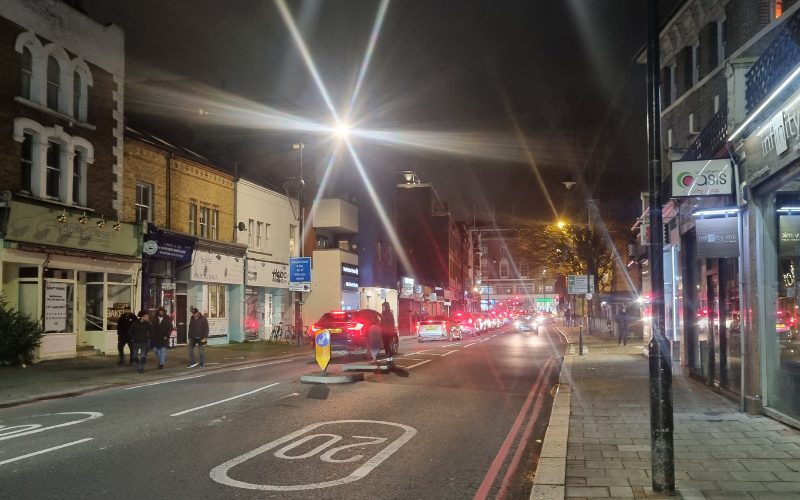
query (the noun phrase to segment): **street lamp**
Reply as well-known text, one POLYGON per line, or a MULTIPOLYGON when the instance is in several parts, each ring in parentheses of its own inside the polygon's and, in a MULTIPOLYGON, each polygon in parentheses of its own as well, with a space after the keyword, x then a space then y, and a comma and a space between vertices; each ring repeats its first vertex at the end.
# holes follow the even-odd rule
MULTIPOLYGON (((304 144, 301 136, 300 141, 292 145, 292 149, 299 151, 298 186, 298 205, 299 257, 303 257, 304 253, 304 245, 305 241, 304 236, 304 190, 303 167, 303 156, 304 144)), ((295 328, 299 346, 303 332, 302 305, 302 292, 298 290, 295 294, 295 328)))
POLYGON ((334 134, 341 139, 346 139, 349 135, 351 130, 351 126, 347 122, 341 121, 337 121, 336 125, 333 129, 334 134))

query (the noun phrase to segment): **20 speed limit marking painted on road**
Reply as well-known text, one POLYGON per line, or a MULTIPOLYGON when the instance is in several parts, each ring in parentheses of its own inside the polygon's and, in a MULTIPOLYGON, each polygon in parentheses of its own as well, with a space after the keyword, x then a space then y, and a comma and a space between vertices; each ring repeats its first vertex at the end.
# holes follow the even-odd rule
POLYGON ((392 422, 368 420, 339 420, 312 424, 228 461, 212 469, 210 476, 214 481, 228 486, 252 490, 275 491, 297 491, 319 489, 342 485, 362 479, 376 468, 416 435, 417 430, 407 425, 392 422), (312 464, 342 466, 341 478, 315 483, 288 485, 258 484, 232 479, 229 474, 232 468, 274 449, 272 457, 291 461, 310 460, 312 464), (380 427, 391 433, 403 432, 397 437, 354 435, 343 436, 335 431, 337 426, 345 427, 350 424, 356 424, 365 431, 373 430, 380 434, 380 427), (317 444, 310 450, 296 450, 310 443, 317 444), (311 432, 323 427, 333 427, 330 431, 311 432))

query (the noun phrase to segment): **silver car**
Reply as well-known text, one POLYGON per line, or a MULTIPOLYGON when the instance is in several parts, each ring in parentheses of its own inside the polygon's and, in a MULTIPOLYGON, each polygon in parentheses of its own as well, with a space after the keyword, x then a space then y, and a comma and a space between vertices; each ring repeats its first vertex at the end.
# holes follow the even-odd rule
POLYGON ((445 316, 436 316, 419 321, 417 325, 417 338, 418 342, 441 340, 447 340, 451 341, 455 339, 462 339, 462 331, 458 325, 445 316))

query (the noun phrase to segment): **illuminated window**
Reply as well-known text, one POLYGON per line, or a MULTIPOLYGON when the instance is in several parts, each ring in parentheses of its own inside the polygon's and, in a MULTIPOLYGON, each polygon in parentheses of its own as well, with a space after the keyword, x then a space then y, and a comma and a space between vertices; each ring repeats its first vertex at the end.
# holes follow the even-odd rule
POLYGON ((208 285, 208 319, 222 319, 226 318, 226 285, 208 285))
POLYGON ((141 223, 152 222, 152 202, 153 186, 150 184, 137 182, 136 187, 136 198, 135 202, 136 214, 136 222, 141 223))
POLYGON ((197 235, 197 205, 191 203, 189 209, 189 234, 193 235, 197 235))
POLYGON ((775 19, 777 19, 781 17, 783 13, 783 0, 774 0, 773 6, 774 18, 775 19))

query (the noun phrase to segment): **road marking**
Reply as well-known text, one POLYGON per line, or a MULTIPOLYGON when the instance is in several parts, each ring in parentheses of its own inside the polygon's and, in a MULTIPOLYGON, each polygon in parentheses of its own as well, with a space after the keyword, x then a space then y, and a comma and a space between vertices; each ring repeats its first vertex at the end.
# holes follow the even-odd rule
POLYGON ((209 374, 200 374, 198 375, 190 376, 160 381, 139 385, 130 387, 126 387, 125 390, 130 390, 157 385, 169 383, 186 380, 198 378, 207 376, 209 374))
POLYGON ((422 360, 421 358, 404 358, 403 360, 419 361, 423 361, 422 360))
MULTIPOLYGON (((326 488, 350 483, 366 477, 371 472, 417 434, 417 430, 407 425, 384 421, 364 420, 341 420, 311 424, 301 429, 230 460, 216 467, 210 471, 210 477, 214 481, 227 486, 252 490, 271 491, 297 491, 326 488), (291 485, 281 485, 255 484, 233 479, 227 474, 231 469, 253 458, 282 445, 288 445, 278 450, 284 453, 300 443, 295 439, 307 434, 311 431, 327 424, 379 424, 401 428, 404 431, 402 435, 390 443, 348 475, 342 478, 318 483, 291 485)), ((347 445, 332 449, 320 456, 320 460, 330 463, 341 464, 362 460, 363 456, 357 456, 346 459, 333 459, 334 454, 347 448, 372 444, 379 444, 378 441, 357 443, 353 445, 347 445)), ((382 438, 360 436, 352 436, 357 439, 385 440, 382 438)), ((299 459, 304 457, 298 456, 289 456, 288 459, 299 459)), ((326 447, 334 444, 332 440, 326 447)), ((330 437, 334 434, 322 434, 330 437)))
POLYGON ((276 401, 278 401, 289 398, 289 397, 298 396, 299 396, 299 393, 295 392, 287 395, 285 395, 276 399, 276 401))
POLYGON ((458 350, 453 350, 441 355, 442 357, 452 354, 456 352, 458 352, 458 350))
POLYGON ((411 369, 424 364, 433 361, 431 360, 426 360, 424 361, 404 368, 408 369, 411 369))
POLYGON ((467 348, 479 342, 477 341, 470 343, 465 345, 464 348, 467 348))
POLYGON ((40 415, 36 415, 33 417, 39 417, 55 415, 90 415, 87 417, 82 419, 45 427, 41 427, 23 432, 19 432, 0 437, 0 441, 37 433, 52 429, 69 426, 92 420, 97 419, 103 416, 103 413, 97 412, 65 412, 61 413, 57 413, 40 415))
MULTIPOLYGON (((541 370, 532 387, 506 438, 491 465, 484 479, 474 497, 475 500, 487 498, 492 487, 507 457, 512 445, 515 440, 534 398, 542 387, 546 380, 546 376, 550 371, 554 362, 554 358, 549 358, 541 370)), ((523 442, 518 445, 523 447, 523 442)))
POLYGON ((292 359, 284 359, 286 360, 275 361, 264 363, 246 366, 244 367, 237 368, 233 371, 239 371, 244 370, 261 367, 271 365, 289 362, 290 361, 292 361, 292 359))
POLYGON ((53 451, 71 446, 85 442, 93 440, 95 438, 86 438, 79 440, 53 447, 42 450, 13 458, 0 461, 0 465, 3 465, 21 460, 53 451))
POLYGON ((198 410, 206 408, 224 403, 243 397, 254 394, 263 390, 279 385, 279 383, 274 383, 263 387, 235 396, 218 401, 172 414, 170 416, 174 417, 182 415, 198 410))

